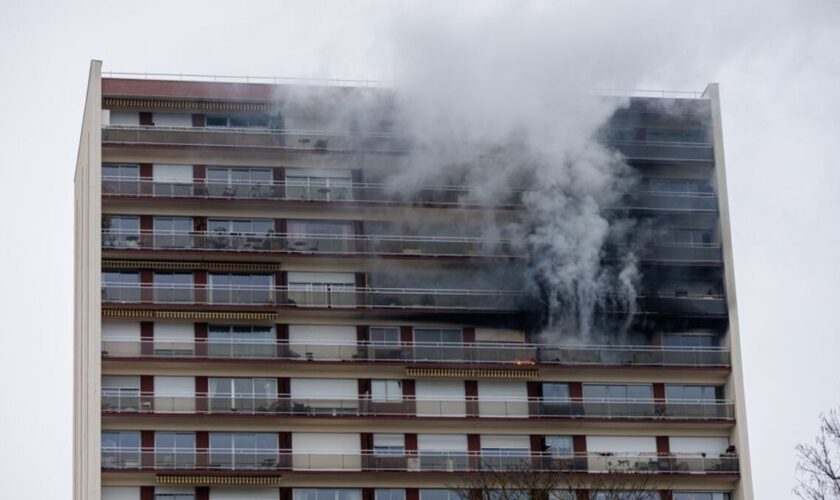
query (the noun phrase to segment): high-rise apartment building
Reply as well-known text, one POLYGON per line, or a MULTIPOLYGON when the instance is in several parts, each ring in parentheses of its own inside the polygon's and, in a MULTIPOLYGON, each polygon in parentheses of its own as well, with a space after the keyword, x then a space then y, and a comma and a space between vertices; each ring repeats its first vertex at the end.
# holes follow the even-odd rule
POLYGON ((315 98, 297 107, 277 105, 302 90, 296 84, 189 81, 126 76, 102 78, 100 62, 92 63, 76 175, 75 498, 89 500, 448 500, 480 474, 514 477, 526 470, 575 480, 575 491, 521 492, 546 499, 640 499, 628 491, 641 489, 660 500, 745 500, 752 499, 717 86, 710 85, 702 96, 634 97, 613 115, 603 139, 622 153, 641 179, 619 209, 654 234, 638 252, 643 280, 632 316, 632 334, 607 342, 550 343, 531 335, 529 314, 513 286, 469 278, 485 269, 516 268, 516 246, 450 227, 452 219, 495 210, 513 219, 522 208, 514 195, 489 207, 465 201, 463 186, 427 186, 399 196, 385 186, 387 170, 402 158, 407 146, 389 132, 329 127, 331 104, 356 92, 384 93, 388 90, 322 86, 305 88, 315 98), (605 490, 606 476, 620 483, 605 490))

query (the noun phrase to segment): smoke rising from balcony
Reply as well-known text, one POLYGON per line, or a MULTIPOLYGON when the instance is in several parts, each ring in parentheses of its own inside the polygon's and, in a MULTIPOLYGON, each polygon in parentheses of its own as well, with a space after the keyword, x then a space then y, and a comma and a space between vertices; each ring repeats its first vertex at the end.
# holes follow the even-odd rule
POLYGON ((516 8, 500 7, 475 20, 464 12, 428 8, 395 26, 395 45, 398 130, 409 135, 414 146, 405 166, 387 182, 394 191, 405 192, 417 186, 446 182, 471 186, 462 199, 466 202, 489 203, 507 198, 512 188, 522 189, 523 218, 515 222, 497 220, 491 212, 471 222, 488 235, 503 234, 512 239, 516 250, 528 257, 522 285, 528 296, 526 307, 539 314, 538 329, 544 341, 557 342, 625 331, 634 313, 640 274, 636 257, 626 244, 634 235, 634 224, 607 210, 634 186, 634 174, 621 157, 594 140, 597 132, 616 109, 626 104, 626 100, 595 97, 594 90, 615 85, 615 58, 601 45, 619 20, 606 16, 600 33, 580 37, 574 23, 580 20, 573 9, 561 11, 539 3, 518 3, 516 8), (607 246, 624 248, 624 252, 605 260, 607 246), (607 312, 626 311, 618 320, 607 312))

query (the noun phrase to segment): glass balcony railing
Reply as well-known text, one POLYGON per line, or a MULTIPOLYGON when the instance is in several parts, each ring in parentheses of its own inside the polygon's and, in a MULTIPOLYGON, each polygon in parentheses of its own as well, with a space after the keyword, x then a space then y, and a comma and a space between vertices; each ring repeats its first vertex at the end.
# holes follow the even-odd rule
POLYGON ((619 204, 621 208, 644 210, 677 211, 695 212, 699 211, 710 212, 718 212, 717 197, 714 193, 682 192, 658 191, 645 191, 627 197, 619 204))
POLYGON ((607 144, 630 160, 650 160, 695 161, 714 162, 714 157, 712 144, 663 142, 658 143, 643 141, 611 141, 607 144))
MULTIPOLYGON (((522 311, 523 294, 509 290, 383 288, 359 288, 344 284, 265 287, 255 286, 159 285, 107 283, 102 284, 102 303, 108 305, 171 305, 236 307, 291 308, 447 310, 456 311, 482 311, 504 313, 522 311)), ((722 295, 706 294, 694 295, 682 294, 643 296, 638 297, 636 314, 667 314, 694 317, 725 317, 728 312, 726 301, 722 295)), ((609 314, 626 314, 626 308, 605 311, 609 314)))
POLYGON ((724 295, 712 293, 705 294, 652 295, 640 297, 639 302, 641 312, 647 313, 702 317, 724 317, 729 313, 724 295))
POLYGON ((332 451, 303 452, 281 449, 233 449, 158 450, 143 448, 106 448, 101 449, 102 468, 106 470, 150 470, 159 471, 182 470, 209 471, 295 471, 372 472, 396 471, 409 472, 457 472, 491 470, 526 470, 536 472, 583 472, 629 474, 737 474, 739 470, 738 456, 732 452, 710 455, 703 453, 579 453, 556 455, 518 450, 495 452, 444 452, 428 451, 410 452, 403 455, 332 451))
POLYGON ((114 283, 102 283, 102 300, 104 304, 149 304, 276 307, 375 309, 434 309, 478 311, 510 312, 518 310, 518 301, 521 296, 518 292, 503 290, 449 289, 369 288, 355 288, 351 285, 294 285, 274 287, 244 286, 164 285, 149 285, 114 283))
MULTIPOLYGON (((494 206, 498 208, 521 208, 523 191, 512 189, 502 198, 496 198, 492 203, 478 199, 471 195, 473 188, 469 186, 427 186, 412 190, 409 194, 403 194, 389 189, 386 185, 377 183, 358 183, 328 179, 321 181, 250 181, 220 183, 209 181, 164 182, 146 178, 105 176, 101 179, 103 196, 234 200, 347 203, 362 204, 413 204, 437 206, 494 206)), ((655 191, 646 191, 629 195, 613 208, 658 211, 703 212, 718 212, 717 197, 714 193, 655 191)))
POLYGON ((300 234, 288 233, 238 233, 198 231, 179 232, 147 231, 122 231, 105 229, 102 233, 102 249, 128 249, 162 251, 197 251, 251 253, 273 253, 332 255, 429 256, 440 257, 510 257, 511 253, 509 240, 490 241, 484 238, 432 236, 300 234))
MULTIPOLYGON (((187 182, 164 182, 146 178, 110 176, 102 176, 102 195, 107 196, 169 198, 185 198, 306 202, 352 203, 367 204, 400 204, 405 203, 448 206, 469 205, 491 205, 470 197, 471 188, 467 186, 428 186, 412 190, 409 195, 395 191, 380 183, 360 183, 331 179, 300 181, 247 181, 215 182, 211 180, 187 182)), ((494 200, 492 205, 499 207, 511 207, 521 204, 521 192, 512 189, 508 197, 494 200)))
POLYGON ((721 246, 714 244, 688 244, 684 245, 670 244, 658 244, 658 243, 645 248, 642 252, 642 260, 665 262, 685 262, 722 263, 723 259, 721 246))
POLYGON ((404 397, 399 400, 380 400, 369 397, 363 398, 327 397, 307 398, 284 395, 269 397, 264 394, 166 395, 142 394, 131 396, 115 391, 102 390, 102 413, 132 414, 139 413, 164 414, 194 414, 287 416, 422 417, 454 417, 475 416, 485 418, 609 419, 692 420, 732 420, 734 416, 732 402, 721 400, 681 400, 671 401, 585 398, 558 399, 538 398, 509 399, 505 400, 481 398, 432 399, 404 397))
MULTIPOLYGON (((304 151, 347 151, 393 153, 406 153, 411 147, 407 138, 385 133, 330 133, 323 131, 301 131, 258 128, 169 127, 133 125, 109 125, 102 128, 102 141, 104 145, 119 144, 137 144, 171 146, 188 146, 222 148, 275 149, 288 149, 304 151)), ((668 142, 611 140, 606 143, 630 159, 646 159, 704 161, 714 161, 712 144, 692 142, 668 142)))
POLYGON ((104 357, 127 358, 142 357, 161 358, 242 359, 298 361, 302 362, 321 361, 345 361, 397 363, 436 363, 526 366, 538 364, 554 365, 712 367, 726 367, 730 365, 729 349, 718 347, 673 347, 633 345, 618 346, 596 345, 569 345, 489 342, 469 343, 417 343, 411 342, 381 343, 363 342, 346 344, 317 342, 304 343, 294 342, 226 341, 161 341, 129 339, 104 339, 102 343, 102 353, 104 357))

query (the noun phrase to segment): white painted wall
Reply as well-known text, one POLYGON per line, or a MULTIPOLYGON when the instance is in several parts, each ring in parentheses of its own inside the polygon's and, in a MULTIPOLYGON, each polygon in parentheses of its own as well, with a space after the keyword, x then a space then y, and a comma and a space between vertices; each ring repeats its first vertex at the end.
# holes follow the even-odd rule
POLYGON ((587 436, 587 452, 640 453, 656 453, 656 438, 652 436, 587 436))

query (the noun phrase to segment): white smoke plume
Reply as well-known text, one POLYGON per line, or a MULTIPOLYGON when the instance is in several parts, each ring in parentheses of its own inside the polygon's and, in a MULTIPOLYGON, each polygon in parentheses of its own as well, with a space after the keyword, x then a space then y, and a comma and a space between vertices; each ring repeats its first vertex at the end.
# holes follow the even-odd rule
MULTIPOLYGON (((626 104, 626 100, 596 97, 598 89, 637 84, 635 73, 624 66, 635 62, 633 53, 606 55, 625 19, 606 13, 595 31, 591 17, 572 3, 512 2, 495 4, 476 17, 469 5, 415 8, 394 27, 398 121, 395 128, 410 137, 414 147, 404 167, 387 181, 394 192, 409 193, 418 186, 445 183, 471 186, 463 201, 489 203, 509 198, 511 190, 522 190, 523 217, 517 222, 501 222, 489 211, 473 221, 486 235, 511 237, 516 250, 527 257, 523 286, 531 308, 541 314, 537 330, 544 341, 561 342, 570 338, 589 340, 595 334, 617 334, 629 328, 635 308, 640 273, 636 256, 626 244, 633 237, 633 222, 616 218, 610 209, 634 186, 633 172, 620 157, 596 141, 596 134, 615 110, 626 104), (607 260, 608 245, 625 249, 607 260), (623 311, 618 322, 603 321, 617 311, 623 311), (586 22, 586 34, 575 27, 577 22, 586 22), (622 82, 611 79, 622 74, 622 82)), ((634 50, 645 51, 653 42, 640 33, 634 50)))

